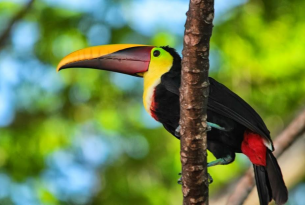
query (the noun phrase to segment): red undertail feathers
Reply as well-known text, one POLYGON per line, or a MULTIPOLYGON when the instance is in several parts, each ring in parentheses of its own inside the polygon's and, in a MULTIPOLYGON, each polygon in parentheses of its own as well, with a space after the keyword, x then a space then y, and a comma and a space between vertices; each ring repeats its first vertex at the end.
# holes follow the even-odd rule
POLYGON ((241 148, 242 152, 247 156, 253 164, 262 166, 266 166, 266 154, 267 148, 264 143, 263 138, 259 135, 253 132, 249 131, 245 131, 244 135, 244 139, 242 143, 241 148))

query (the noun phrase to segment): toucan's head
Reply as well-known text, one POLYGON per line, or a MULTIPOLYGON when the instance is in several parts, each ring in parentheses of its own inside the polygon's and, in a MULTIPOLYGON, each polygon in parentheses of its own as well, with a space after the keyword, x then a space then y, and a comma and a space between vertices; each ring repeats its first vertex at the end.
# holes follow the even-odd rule
POLYGON ((169 71, 175 62, 179 61, 178 63, 180 66, 180 57, 173 48, 165 47, 160 47, 143 45, 131 44, 115 44, 111 45, 107 45, 91 47, 79 50, 72 53, 63 58, 57 67, 57 71, 62 70, 68 68, 89 68, 112 71, 140 77, 145 77, 149 73, 149 75, 162 74, 169 71))

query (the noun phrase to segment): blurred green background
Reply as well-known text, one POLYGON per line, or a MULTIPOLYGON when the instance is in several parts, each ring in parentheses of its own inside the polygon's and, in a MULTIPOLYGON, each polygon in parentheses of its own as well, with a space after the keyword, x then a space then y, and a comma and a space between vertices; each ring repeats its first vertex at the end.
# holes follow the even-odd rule
MULTIPOLYGON (((65 70, 56 74, 56 66, 62 57, 73 51, 89 46, 114 43, 130 43, 173 46, 181 53, 188 0, 86 0, 35 0, 22 17, 16 19, 5 41, 0 42, 0 204, 34 205, 39 204, 51 205, 56 204, 153 204, 182 204, 181 186, 177 184, 178 174, 181 168, 179 154, 180 142, 166 132, 161 125, 153 120, 145 111, 142 104, 142 79, 124 75, 85 69, 65 70)), ((226 85, 241 96, 258 111, 275 137, 304 106, 305 98, 305 37, 305 0, 216 0, 216 14, 211 47, 211 64, 210 75, 226 85)), ((210 187, 211 196, 215 195, 222 187, 240 176, 250 165, 246 157, 238 155, 236 162, 230 165, 212 168, 208 171, 214 177, 214 183, 210 187)), ((0 36, 17 14, 29 2, 25 0, 0 0, 0 36)), ((305 183, 303 175, 297 184, 291 187, 289 204, 304 204, 305 183)), ((209 161, 214 158, 209 153, 209 161)))

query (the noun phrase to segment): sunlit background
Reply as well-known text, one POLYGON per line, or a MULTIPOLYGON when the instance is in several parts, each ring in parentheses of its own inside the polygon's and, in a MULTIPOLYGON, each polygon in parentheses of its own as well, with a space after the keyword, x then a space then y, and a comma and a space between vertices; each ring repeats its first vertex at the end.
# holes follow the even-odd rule
MULTIPOLYGON (((95 70, 81 69, 65 70, 57 74, 55 67, 60 59, 70 52, 89 46, 114 43, 130 43, 173 46, 181 53, 188 0, 35 0, 26 14, 15 22, 6 41, 0 43, 0 204, 6 205, 101 204, 118 205, 125 204, 182 204, 181 186, 177 184, 178 174, 181 168, 179 156, 179 141, 169 134, 145 112, 142 103, 142 80, 138 78, 95 70)), ((240 95, 260 113, 274 137, 304 108, 305 96, 305 17, 304 13, 305 1, 299 0, 215 0, 216 15, 211 46, 211 64, 210 75, 226 85, 240 95)), ((210 186, 211 199, 219 194, 227 184, 236 179, 251 165, 246 157, 238 155, 235 164, 208 169, 215 181, 210 186)), ((29 1, 23 0, 0 0, 0 36, 5 30, 9 23, 29 1)), ((287 183, 290 189, 289 205, 305 205, 305 171, 287 183)), ((294 170, 294 164, 282 165, 294 170)), ((304 159, 304 151, 302 155, 292 157, 304 159)), ((209 160, 213 159, 210 153, 209 160)))

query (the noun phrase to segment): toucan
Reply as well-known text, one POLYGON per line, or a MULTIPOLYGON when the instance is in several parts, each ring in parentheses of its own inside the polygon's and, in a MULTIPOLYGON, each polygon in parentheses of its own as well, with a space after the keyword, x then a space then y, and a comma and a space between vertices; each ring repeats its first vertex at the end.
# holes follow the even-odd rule
MULTIPOLYGON (((225 165, 234 161, 235 157, 235 153, 242 153, 246 155, 253 164, 260 203, 262 205, 266 205, 273 199, 278 204, 284 204, 288 199, 288 192, 278 163, 272 152, 274 148, 270 133, 262 119, 256 111, 240 97, 225 86, 209 76, 209 93, 207 111, 207 118, 209 129, 207 133, 207 139, 208 149, 216 158, 216 160, 208 163, 208 167, 216 165, 225 165)), ((90 68, 111 71, 130 75, 143 78, 144 82, 143 104, 146 110, 153 118, 161 123, 167 131, 177 138, 180 139, 179 126, 180 112, 179 89, 181 82, 181 58, 174 48, 167 46, 161 47, 144 45, 130 44, 114 44, 91 47, 79 50, 72 53, 63 58, 57 67, 57 71, 69 68, 90 68)))

